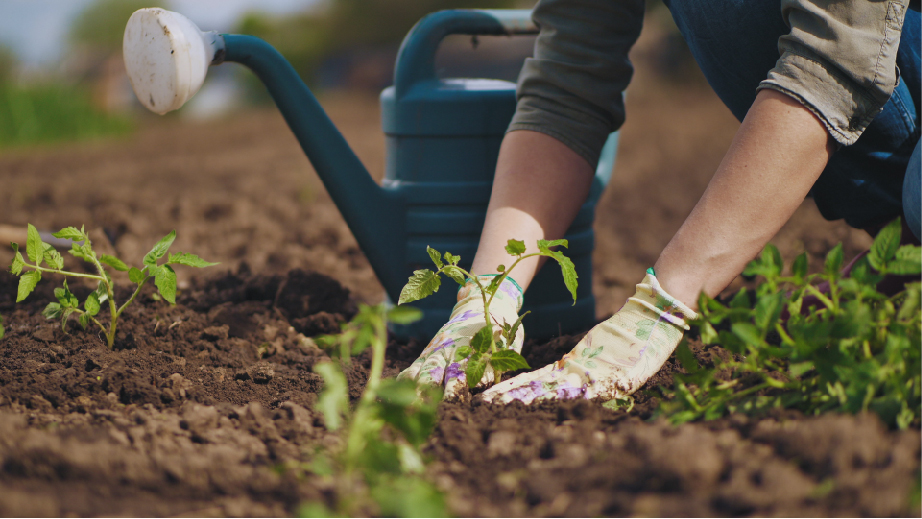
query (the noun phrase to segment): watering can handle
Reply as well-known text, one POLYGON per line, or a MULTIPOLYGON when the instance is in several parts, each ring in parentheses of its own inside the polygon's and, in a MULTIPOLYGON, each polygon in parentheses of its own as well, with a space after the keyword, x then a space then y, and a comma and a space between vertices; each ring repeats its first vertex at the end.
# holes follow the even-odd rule
POLYGON ((460 9, 440 11, 427 15, 417 23, 403 41, 399 50, 395 72, 395 85, 397 97, 401 97, 416 83, 437 79, 435 71, 435 54, 442 39, 452 34, 509 36, 516 35, 533 35, 539 32, 531 17, 532 10, 469 10, 460 9))

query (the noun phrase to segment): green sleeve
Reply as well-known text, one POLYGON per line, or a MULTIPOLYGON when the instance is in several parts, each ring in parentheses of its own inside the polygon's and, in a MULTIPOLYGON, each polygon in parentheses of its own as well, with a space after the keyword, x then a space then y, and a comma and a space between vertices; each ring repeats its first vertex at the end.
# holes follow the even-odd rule
POLYGON ((593 168, 597 165, 600 152, 609 133, 618 129, 624 123, 624 108, 622 93, 630 81, 633 69, 627 55, 642 29, 644 0, 541 0, 533 12, 533 19, 541 31, 536 41, 534 57, 526 60, 518 80, 517 91, 517 110, 508 131, 527 130, 541 132, 558 139, 588 161, 593 168))

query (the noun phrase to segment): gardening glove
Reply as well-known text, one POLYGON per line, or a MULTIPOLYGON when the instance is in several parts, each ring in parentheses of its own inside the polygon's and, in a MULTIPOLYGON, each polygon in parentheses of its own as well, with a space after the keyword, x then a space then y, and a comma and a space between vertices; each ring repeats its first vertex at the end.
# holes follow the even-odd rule
MULTIPOLYGON (((460 288, 450 319, 438 332, 413 364, 398 375, 398 379, 409 378, 421 384, 444 385, 444 398, 456 396, 467 384, 465 372, 467 360, 456 361, 455 353, 458 348, 468 346, 472 337, 485 326, 484 307, 480 289, 473 280, 468 280, 466 284, 460 288)), ((512 324, 516 322, 523 300, 523 291, 513 279, 507 276, 503 281, 490 304, 494 332, 502 329, 501 325, 505 323, 512 324)), ((524 339, 524 330, 520 324, 511 345, 500 344, 502 348, 521 352, 524 339)), ((494 373, 491 366, 488 366, 477 386, 488 386, 494 383, 494 373)), ((492 279, 493 275, 477 276, 482 284, 487 285, 492 279)))
POLYGON ((487 402, 507 403, 518 400, 527 404, 538 400, 600 397, 607 400, 624 397, 633 393, 658 371, 677 346, 688 328, 687 321, 697 318, 697 314, 661 288, 653 272, 650 268, 633 297, 629 298, 623 307, 609 319, 593 328, 575 347, 560 360, 533 372, 522 374, 496 385, 481 395, 487 402))

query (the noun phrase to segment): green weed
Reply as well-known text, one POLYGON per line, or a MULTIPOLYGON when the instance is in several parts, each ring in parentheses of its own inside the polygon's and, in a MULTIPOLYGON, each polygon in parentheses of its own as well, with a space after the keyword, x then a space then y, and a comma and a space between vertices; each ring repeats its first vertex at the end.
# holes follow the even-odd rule
POLYGON ((81 307, 79 300, 69 289, 65 279, 63 287, 55 289, 56 302, 49 303, 42 313, 48 319, 61 319, 62 330, 71 316, 76 316, 80 325, 85 328, 91 323, 97 325, 106 336, 108 348, 113 349, 118 319, 124 311, 136 298, 147 281, 152 278, 162 298, 175 305, 176 287, 176 276, 172 265, 183 265, 200 268, 216 265, 193 254, 179 252, 170 254, 166 261, 159 263, 166 255, 176 236, 175 230, 163 238, 144 256, 142 269, 130 267, 117 257, 105 254, 98 255, 92 248, 91 241, 83 228, 66 227, 52 236, 72 241, 71 255, 91 264, 96 270, 96 275, 64 271, 63 257, 54 247, 43 242, 37 230, 32 224, 28 224, 28 234, 26 250, 27 262, 16 243, 11 244, 14 254, 10 272, 20 278, 16 303, 25 300, 33 291, 44 273, 58 274, 68 277, 84 278, 98 281, 97 289, 88 296, 81 307), (115 284, 105 267, 119 271, 128 272, 129 280, 137 286, 129 299, 119 307, 115 300, 115 284), (102 306, 108 301, 110 320, 107 328, 97 318, 102 306))
POLYGON ((415 516, 436 517, 445 515, 443 496, 430 484, 421 478, 425 463, 419 450, 434 428, 437 418, 437 407, 441 399, 441 389, 417 386, 412 380, 382 379, 387 338, 386 321, 406 325, 419 319, 421 311, 407 307, 396 307, 386 312, 383 305, 369 306, 362 305, 356 317, 346 325, 340 335, 322 338, 319 342, 340 361, 320 363, 313 369, 324 378, 324 387, 316 406, 323 414, 326 427, 330 430, 342 430, 346 441, 341 448, 317 453, 304 470, 330 479, 336 489, 334 503, 310 502, 301 507, 301 515, 310 517, 354 516, 369 512, 382 516, 410 517, 415 516), (343 370, 351 363, 351 357, 368 349, 372 349, 372 363, 366 387, 354 408, 350 406, 347 380, 343 370))
POLYGON ((577 296, 577 274, 572 261, 559 251, 550 250, 557 246, 568 247, 568 240, 537 240, 538 252, 527 254, 524 241, 509 239, 505 250, 516 259, 508 269, 503 264, 497 267, 498 274, 486 286, 475 276, 457 266, 461 258, 448 252, 443 255, 427 246, 427 252, 437 268, 436 272, 426 269, 416 270, 402 290, 398 301, 400 305, 422 299, 438 291, 441 281, 439 274, 444 274, 463 286, 470 278, 480 288, 484 306, 485 325, 471 338, 470 345, 457 348, 455 361, 468 360, 465 372, 469 388, 474 388, 480 381, 488 365, 492 367, 498 382, 503 372, 531 368, 518 352, 510 349, 522 320, 528 312, 519 316, 515 323, 497 323, 503 328, 494 335, 493 329, 494 319, 490 312, 490 305, 499 287, 509 274, 522 260, 536 256, 543 256, 554 259, 560 265, 566 287, 571 293, 575 303, 577 296))
POLYGON ((752 292, 742 289, 726 305, 702 295, 699 301, 701 318, 696 322, 705 345, 720 345, 733 355, 726 360, 716 360, 712 369, 700 366, 684 341, 675 353, 686 374, 675 374, 675 386, 656 413, 678 423, 699 419, 715 419, 733 412, 756 416, 774 408, 797 409, 807 414, 873 411, 889 426, 903 428, 919 421, 921 400, 920 393, 920 342, 922 338, 922 312, 919 281, 907 284, 904 291, 889 298, 875 289, 885 274, 918 275, 922 269, 922 249, 915 246, 900 246, 900 223, 896 220, 879 233, 868 255, 856 263, 849 278, 840 277, 843 255, 841 244, 827 254, 824 273, 807 276, 807 254, 802 254, 793 261, 791 276, 782 276, 782 262, 778 249, 771 245, 743 273, 762 277, 765 281, 752 292), (821 301, 822 305, 804 309, 804 298, 810 294, 821 301), (828 293, 821 292, 813 282, 820 280, 830 283, 828 293), (784 309, 790 316, 786 321, 781 318, 784 309))

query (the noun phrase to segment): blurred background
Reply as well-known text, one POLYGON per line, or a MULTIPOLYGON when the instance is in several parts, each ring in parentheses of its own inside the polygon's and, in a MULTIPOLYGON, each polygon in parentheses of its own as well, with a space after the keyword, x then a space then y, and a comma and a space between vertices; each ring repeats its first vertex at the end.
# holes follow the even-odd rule
MULTIPOLYGON (((142 7, 161 7, 184 13, 204 30, 250 34, 265 38, 290 60, 308 85, 319 92, 335 90, 378 92, 390 84, 399 43, 415 22, 428 12, 451 8, 531 8, 534 2, 529 0, 163 0, 4 0, 0 5, 0 149, 67 140, 129 134, 142 114, 125 75, 121 54, 122 36, 129 14, 142 7)), ((443 77, 488 77, 515 81, 522 60, 532 52, 533 38, 466 37, 458 36, 445 39, 436 63, 443 77)), ((178 116, 195 119, 222 117, 242 107, 271 103, 263 88, 250 74, 233 65, 213 68, 204 87, 178 116)), ((656 17, 665 29, 657 53, 663 74, 677 80, 696 68, 670 18, 657 0, 647 10, 667 14, 656 17)))

